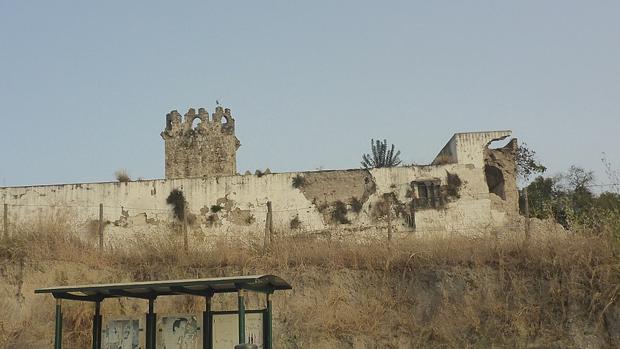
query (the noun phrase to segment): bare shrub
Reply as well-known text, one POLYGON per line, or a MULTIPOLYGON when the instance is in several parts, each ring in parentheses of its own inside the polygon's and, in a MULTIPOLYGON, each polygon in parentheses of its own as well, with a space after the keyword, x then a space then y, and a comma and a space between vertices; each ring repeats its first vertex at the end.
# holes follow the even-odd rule
POLYGON ((352 197, 350 201, 351 208, 353 212, 358 213, 362 210, 363 204, 363 203, 360 199, 356 197, 352 197))
POLYGON ((123 183, 129 182, 132 180, 131 179, 126 169, 120 169, 116 171, 115 172, 114 174, 117 181, 123 183))
POLYGON ((306 183, 306 181, 305 177, 298 174, 292 179, 292 186, 295 188, 299 189, 303 187, 306 183))
POLYGON ((333 208, 331 214, 332 221, 342 224, 349 224, 351 223, 349 219, 347 217, 347 207, 345 203, 339 200, 335 202, 334 201, 333 208))
POLYGON ((290 229, 295 230, 295 229, 299 229, 301 226, 301 220, 300 220, 298 215, 296 215, 290 222, 290 229))
MULTIPOLYGON (((173 233, 134 237, 121 247, 98 253, 96 247, 77 238, 59 215, 56 220, 22 229, 16 234, 0 241, 0 265, 6 268, 20 258, 25 260, 29 276, 49 275, 41 286, 48 286, 50 277, 64 284, 77 284, 92 280, 109 281, 101 272, 106 271, 114 281, 142 281, 266 273, 280 275, 292 283, 297 293, 276 293, 281 301, 274 302, 277 317, 274 329, 281 347, 288 347, 286 340, 313 343, 331 339, 338 348, 354 339, 371 338, 376 347, 398 347, 393 329, 412 342, 410 347, 526 347, 534 342, 537 347, 575 347, 569 324, 575 321, 590 326, 582 331, 604 328, 603 318, 617 295, 620 282, 620 266, 612 231, 590 231, 534 238, 525 244, 520 236, 493 237, 407 238, 389 246, 379 243, 351 243, 322 239, 302 239, 278 237, 264 254, 261 239, 211 239, 207 242, 192 244, 187 252, 178 248, 178 237, 173 233), (61 276, 52 276, 60 270, 65 271, 61 276)), ((20 320, 11 317, 11 312, 0 312, 0 338, 8 348, 43 347, 28 341, 37 336, 44 344, 50 342, 53 303, 50 298, 36 295, 41 302, 19 311, 37 314, 20 320)), ((83 348, 88 346, 92 306, 67 301, 65 330, 67 348, 83 348)), ((120 300, 106 303, 106 311, 113 313, 126 312, 139 314, 144 311, 144 303, 120 300)), ((196 303, 188 298, 181 298, 166 309, 196 309, 196 303)), ((2 296, 0 303, 4 309, 12 309, 7 296, 2 296)), ((163 313, 166 306, 157 307, 163 313)))
POLYGON ((462 183, 462 182, 458 174, 454 174, 449 172, 447 174, 447 182, 446 191, 448 196, 456 198, 460 198, 460 190, 462 183))

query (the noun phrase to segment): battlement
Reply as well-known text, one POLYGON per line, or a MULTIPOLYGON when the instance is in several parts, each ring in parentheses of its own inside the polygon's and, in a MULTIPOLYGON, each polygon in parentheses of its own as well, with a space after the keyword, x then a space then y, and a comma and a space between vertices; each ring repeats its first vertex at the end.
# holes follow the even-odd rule
POLYGON ((235 119, 232 117, 230 109, 219 106, 215 108, 215 112, 210 115, 205 108, 199 108, 197 114, 195 109, 191 108, 182 116, 177 110, 173 110, 166 115, 166 124, 165 129, 161 135, 163 139, 184 135, 188 135, 197 133, 204 134, 218 131, 228 135, 234 135, 235 127, 235 119), (200 121, 193 127, 195 120, 200 121))
POLYGON ((205 108, 199 108, 197 113, 194 108, 190 108, 183 116, 175 109, 166 115, 166 126, 161 135, 165 143, 166 171, 166 178, 177 178, 206 177, 236 174, 236 152, 241 144, 235 135, 235 120, 231 114, 230 109, 217 106, 211 115, 205 108))

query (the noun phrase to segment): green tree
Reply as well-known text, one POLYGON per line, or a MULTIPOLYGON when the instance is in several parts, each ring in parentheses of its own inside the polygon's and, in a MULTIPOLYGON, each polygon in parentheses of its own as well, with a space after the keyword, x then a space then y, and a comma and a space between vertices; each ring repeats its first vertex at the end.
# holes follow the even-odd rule
POLYGON ((529 207, 531 216, 541 219, 547 218, 553 215, 552 206, 557 197, 557 192, 556 187, 557 179, 553 178, 547 178, 540 176, 538 176, 524 189, 527 190, 529 207))
POLYGON ((523 143, 517 147, 516 159, 517 167, 517 175, 525 181, 528 181, 531 175, 537 174, 541 174, 545 172, 547 168, 540 163, 536 158, 536 152, 530 149, 526 143, 523 143))
POLYGON ((587 213, 594 205, 595 196, 590 188, 594 181, 593 171, 587 170, 579 166, 572 165, 564 176, 563 176, 568 185, 567 194, 571 198, 573 212, 578 215, 587 213))
POLYGON ((603 192, 596 198, 595 203, 596 207, 602 209, 613 211, 620 212, 620 194, 612 192, 603 192))
POLYGON ((384 139, 383 142, 377 140, 371 139, 371 154, 363 154, 361 163, 363 167, 367 169, 372 168, 393 167, 398 166, 402 162, 399 157, 400 151, 395 151, 395 147, 393 143, 390 149, 388 149, 387 140, 384 139))

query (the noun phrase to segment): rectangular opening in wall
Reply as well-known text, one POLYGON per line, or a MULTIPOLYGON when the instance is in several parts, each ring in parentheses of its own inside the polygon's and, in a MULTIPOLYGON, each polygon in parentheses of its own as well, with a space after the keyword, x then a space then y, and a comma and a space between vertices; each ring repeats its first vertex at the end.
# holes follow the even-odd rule
POLYGON ((416 208, 422 209, 427 208, 436 208, 441 207, 443 202, 441 192, 441 183, 439 179, 434 179, 432 180, 416 181, 412 183, 412 187, 416 188, 416 196, 413 200, 416 208))

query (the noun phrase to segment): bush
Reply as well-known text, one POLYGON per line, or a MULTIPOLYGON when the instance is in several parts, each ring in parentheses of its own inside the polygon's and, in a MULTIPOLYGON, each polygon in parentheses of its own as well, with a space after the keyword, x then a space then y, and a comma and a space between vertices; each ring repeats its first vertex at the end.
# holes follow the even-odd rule
POLYGON ((175 188, 171 192, 167 198, 166 203, 172 206, 174 217, 180 220, 184 219, 186 203, 183 192, 180 190, 175 188))
POLYGON ((358 213, 361 211, 363 206, 363 202, 359 199, 356 197, 352 197, 350 201, 351 208, 353 212, 358 213))
POLYGON ((292 185, 293 187, 298 189, 303 187, 306 183, 306 178, 298 174, 292 179, 292 185))
POLYGON ((297 214, 290 222, 290 227, 292 230, 297 229, 301 227, 301 222, 297 214))
POLYGON ((456 198, 460 198, 460 194, 459 193, 462 183, 461 179, 460 178, 457 174, 452 174, 454 173, 447 172, 447 188, 446 188, 448 196, 456 198))
POLYGON ((123 183, 130 182, 131 180, 131 179, 126 169, 118 169, 114 174, 117 181, 123 183))
POLYGON ((351 224, 350 220, 346 217, 347 213, 347 207, 345 203, 339 200, 334 203, 334 205, 332 213, 332 220, 335 222, 342 224, 351 224))

